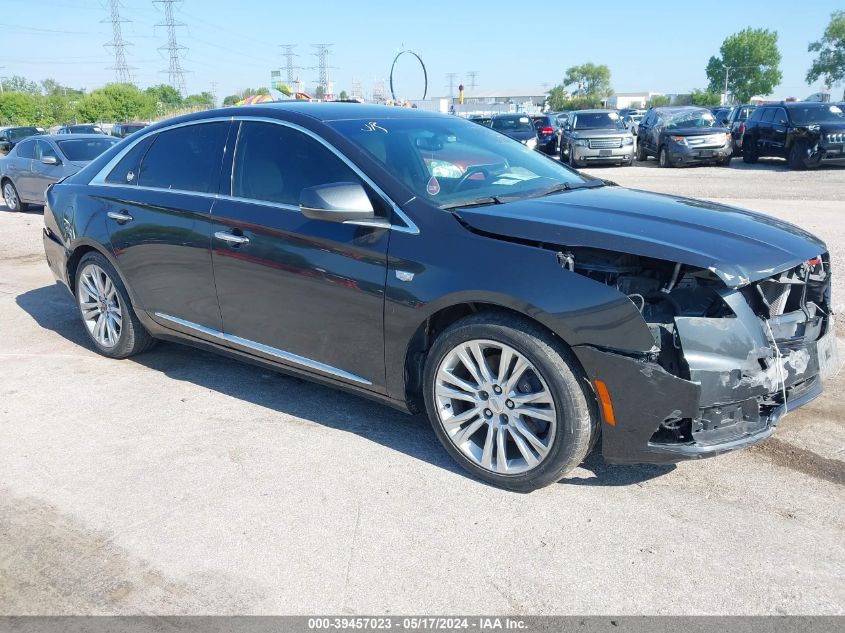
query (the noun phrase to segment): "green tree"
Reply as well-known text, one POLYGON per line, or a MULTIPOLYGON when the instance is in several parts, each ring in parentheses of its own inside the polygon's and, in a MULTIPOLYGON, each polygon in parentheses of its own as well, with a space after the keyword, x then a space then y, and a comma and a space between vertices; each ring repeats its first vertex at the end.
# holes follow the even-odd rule
POLYGON ((208 108, 213 108, 215 104, 214 101, 214 97, 211 93, 206 91, 198 94, 190 95, 183 100, 183 105, 187 107, 208 108))
POLYGON ((84 95, 84 91, 79 89, 75 89, 62 85, 54 79, 48 78, 41 81, 41 87, 45 96, 60 95, 70 97, 80 97, 84 95))
POLYGON ((753 95, 769 95, 780 82, 783 76, 779 68, 781 54, 777 46, 778 38, 777 32, 764 29, 754 29, 749 27, 726 38, 720 48, 720 55, 711 57, 706 68, 706 74, 709 81, 708 91, 718 93, 724 91, 726 75, 728 79, 728 91, 740 102, 747 102, 753 95))
POLYGON ((147 88, 144 93, 152 98, 156 104, 156 108, 161 111, 166 111, 178 108, 183 105, 183 99, 180 93, 174 88, 167 84, 158 84, 147 88))
POLYGON ((612 94, 613 90, 610 83, 610 69, 605 65, 596 65, 590 62, 568 68, 563 82, 564 86, 577 86, 573 92, 574 96, 587 97, 601 101, 612 94))
POLYGON ((232 94, 234 95, 229 95, 224 98, 223 102, 223 106, 230 106, 236 104, 240 100, 240 96, 236 94, 232 94))
POLYGON ((34 95, 23 92, 15 92, 7 91, 0 94, 0 125, 34 125, 38 123, 38 99, 34 95))
POLYGON ((689 98, 690 104, 703 107, 709 107, 721 104, 721 95, 716 92, 695 89, 690 93, 689 98))
POLYGON ((339 97, 340 100, 348 100, 349 97, 347 92, 345 90, 341 90, 339 97))
POLYGON ((156 104, 152 95, 142 91, 133 85, 125 84, 109 84, 101 88, 93 91, 81 100, 77 107, 80 119, 87 122, 106 121, 127 121, 150 118, 155 115, 156 104))
POLYGON ((2 79, 3 87, 3 91, 24 93, 33 96, 37 96, 41 94, 41 91, 37 83, 29 80, 24 77, 17 75, 16 75, 2 79))
POLYGON ((657 107, 661 107, 670 105, 671 101, 670 97, 663 95, 654 95, 647 101, 646 106, 648 108, 657 107))
POLYGON ((548 91, 547 96, 546 103, 551 111, 561 111, 565 109, 566 104, 570 98, 563 85, 556 85, 548 91))
POLYGON ((319 85, 315 88, 314 95, 315 99, 324 99, 326 94, 325 86, 319 85))
MULTIPOLYGON (((821 39, 811 43, 808 47, 808 51, 818 53, 806 75, 807 84, 816 82, 821 76, 827 85, 831 87, 845 81, 845 11, 836 11, 831 14, 831 19, 821 39)), ((843 92, 843 100, 845 100, 845 92, 843 92)))

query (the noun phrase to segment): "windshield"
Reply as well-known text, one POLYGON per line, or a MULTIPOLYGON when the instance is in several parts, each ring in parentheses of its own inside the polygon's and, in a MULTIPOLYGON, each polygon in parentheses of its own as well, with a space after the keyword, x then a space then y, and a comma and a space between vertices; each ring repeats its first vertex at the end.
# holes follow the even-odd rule
POLYGON ((826 104, 812 105, 807 105, 789 108, 790 115, 794 124, 799 125, 804 125, 820 123, 845 123, 845 119, 843 116, 843 111, 839 106, 826 104))
POLYGON ((533 132, 534 129, 529 118, 525 116, 516 116, 512 117, 497 117, 493 119, 492 124, 493 129, 504 132, 515 131, 526 131, 533 132))
POLYGON ((580 113, 575 115, 574 120, 573 129, 578 130, 601 129, 623 129, 624 126, 619 116, 616 112, 600 112, 598 113, 580 113))
POLYGON ((101 139, 78 139, 58 141, 58 145, 69 161, 84 162, 91 161, 119 141, 116 139, 105 138, 101 139))
POLYGON ((35 127, 26 127, 24 128, 19 128, 11 129, 6 132, 6 135, 11 142, 17 142, 30 136, 42 134, 44 132, 35 127))
POLYGON ((141 124, 134 124, 130 125, 123 125, 122 128, 123 132, 127 134, 131 134, 138 131, 142 129, 147 126, 141 124))
POLYGON ((366 152, 418 196, 442 207, 458 206, 462 204, 481 203, 481 199, 498 198, 485 203, 492 204, 503 198, 509 199, 541 194, 545 191, 560 186, 581 186, 587 181, 576 173, 520 143, 490 129, 456 117, 414 117, 410 118, 386 118, 378 121, 356 120, 332 121, 329 125, 366 152))
POLYGON ((666 126, 668 129, 689 128, 708 128, 716 126, 716 119, 712 113, 706 110, 691 110, 670 114, 667 120, 666 126))

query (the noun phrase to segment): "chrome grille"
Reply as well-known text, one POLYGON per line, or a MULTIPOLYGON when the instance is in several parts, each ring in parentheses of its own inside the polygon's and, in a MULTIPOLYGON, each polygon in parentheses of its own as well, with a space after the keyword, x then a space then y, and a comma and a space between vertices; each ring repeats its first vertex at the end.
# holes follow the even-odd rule
POLYGON ((603 138, 589 139, 589 147, 592 149, 609 149, 621 147, 622 140, 621 137, 611 137, 609 138, 603 138))
POLYGON ((828 143, 837 144, 841 144, 845 143, 845 132, 841 132, 839 133, 830 133, 826 135, 826 139, 828 143))
POLYGON ((721 146, 726 142, 726 138, 724 134, 712 134, 710 135, 704 135, 687 137, 687 144, 691 146, 721 146))

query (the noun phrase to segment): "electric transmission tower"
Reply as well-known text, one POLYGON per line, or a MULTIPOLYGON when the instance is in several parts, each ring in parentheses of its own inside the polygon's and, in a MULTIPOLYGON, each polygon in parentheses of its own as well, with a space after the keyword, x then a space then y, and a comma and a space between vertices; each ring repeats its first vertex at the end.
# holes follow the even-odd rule
POLYGON ((471 90, 475 90, 477 86, 477 78, 479 74, 479 71, 468 71, 467 74, 469 81, 469 87, 471 90))
POLYGON ((281 44, 280 47, 284 50, 282 54, 285 60, 286 78, 288 87, 293 87, 294 82, 298 82, 298 75, 293 71, 302 70, 302 68, 294 64, 294 58, 299 56, 293 52, 296 46, 292 44, 281 44))
POLYGON ((449 96, 450 98, 454 97, 454 86, 457 75, 457 73, 452 72, 445 75, 447 79, 449 88, 449 96))
POLYGON ((108 18, 101 20, 101 23, 111 22, 112 26, 112 41, 104 45, 108 48, 112 48, 114 56, 114 65, 108 69, 115 71, 115 81, 118 83, 132 83, 131 69, 127 63, 125 49, 129 44, 124 39, 122 35, 122 23, 130 21, 120 16, 120 0, 109 0, 108 7, 110 13, 108 18))
POLYGON ((310 69, 318 71, 318 78, 317 82, 318 86, 322 86, 323 90, 324 96, 330 95, 332 92, 329 76, 329 70, 335 67, 328 65, 328 60, 330 52, 329 50, 332 44, 317 44, 312 46, 317 50, 314 54, 318 59, 318 65, 310 69))
POLYGON ((169 68, 160 72, 168 72, 168 83, 183 96, 186 91, 185 79, 184 75, 186 71, 182 68, 181 61, 182 52, 187 48, 177 43, 176 29, 185 25, 181 22, 175 21, 173 13, 174 5, 183 1, 181 0, 153 0, 153 3, 162 5, 164 10, 164 21, 155 25, 157 27, 162 26, 167 28, 168 43, 162 46, 158 50, 167 50, 169 55, 169 68))
POLYGON ((355 99, 363 99, 362 85, 360 81, 353 79, 351 86, 350 94, 350 98, 355 99))

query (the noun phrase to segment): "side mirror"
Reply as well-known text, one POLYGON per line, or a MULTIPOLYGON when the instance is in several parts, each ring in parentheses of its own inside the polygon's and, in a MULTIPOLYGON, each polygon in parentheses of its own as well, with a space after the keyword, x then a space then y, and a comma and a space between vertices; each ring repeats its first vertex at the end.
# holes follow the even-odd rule
POLYGON ((337 182, 302 189, 300 196, 300 210, 304 216, 311 219, 339 223, 359 223, 372 225, 377 222, 375 212, 365 189, 359 183, 343 182, 337 182))
POLYGON ((41 162, 46 165, 56 165, 61 164, 59 160, 56 156, 52 155, 46 155, 41 158, 41 162))

